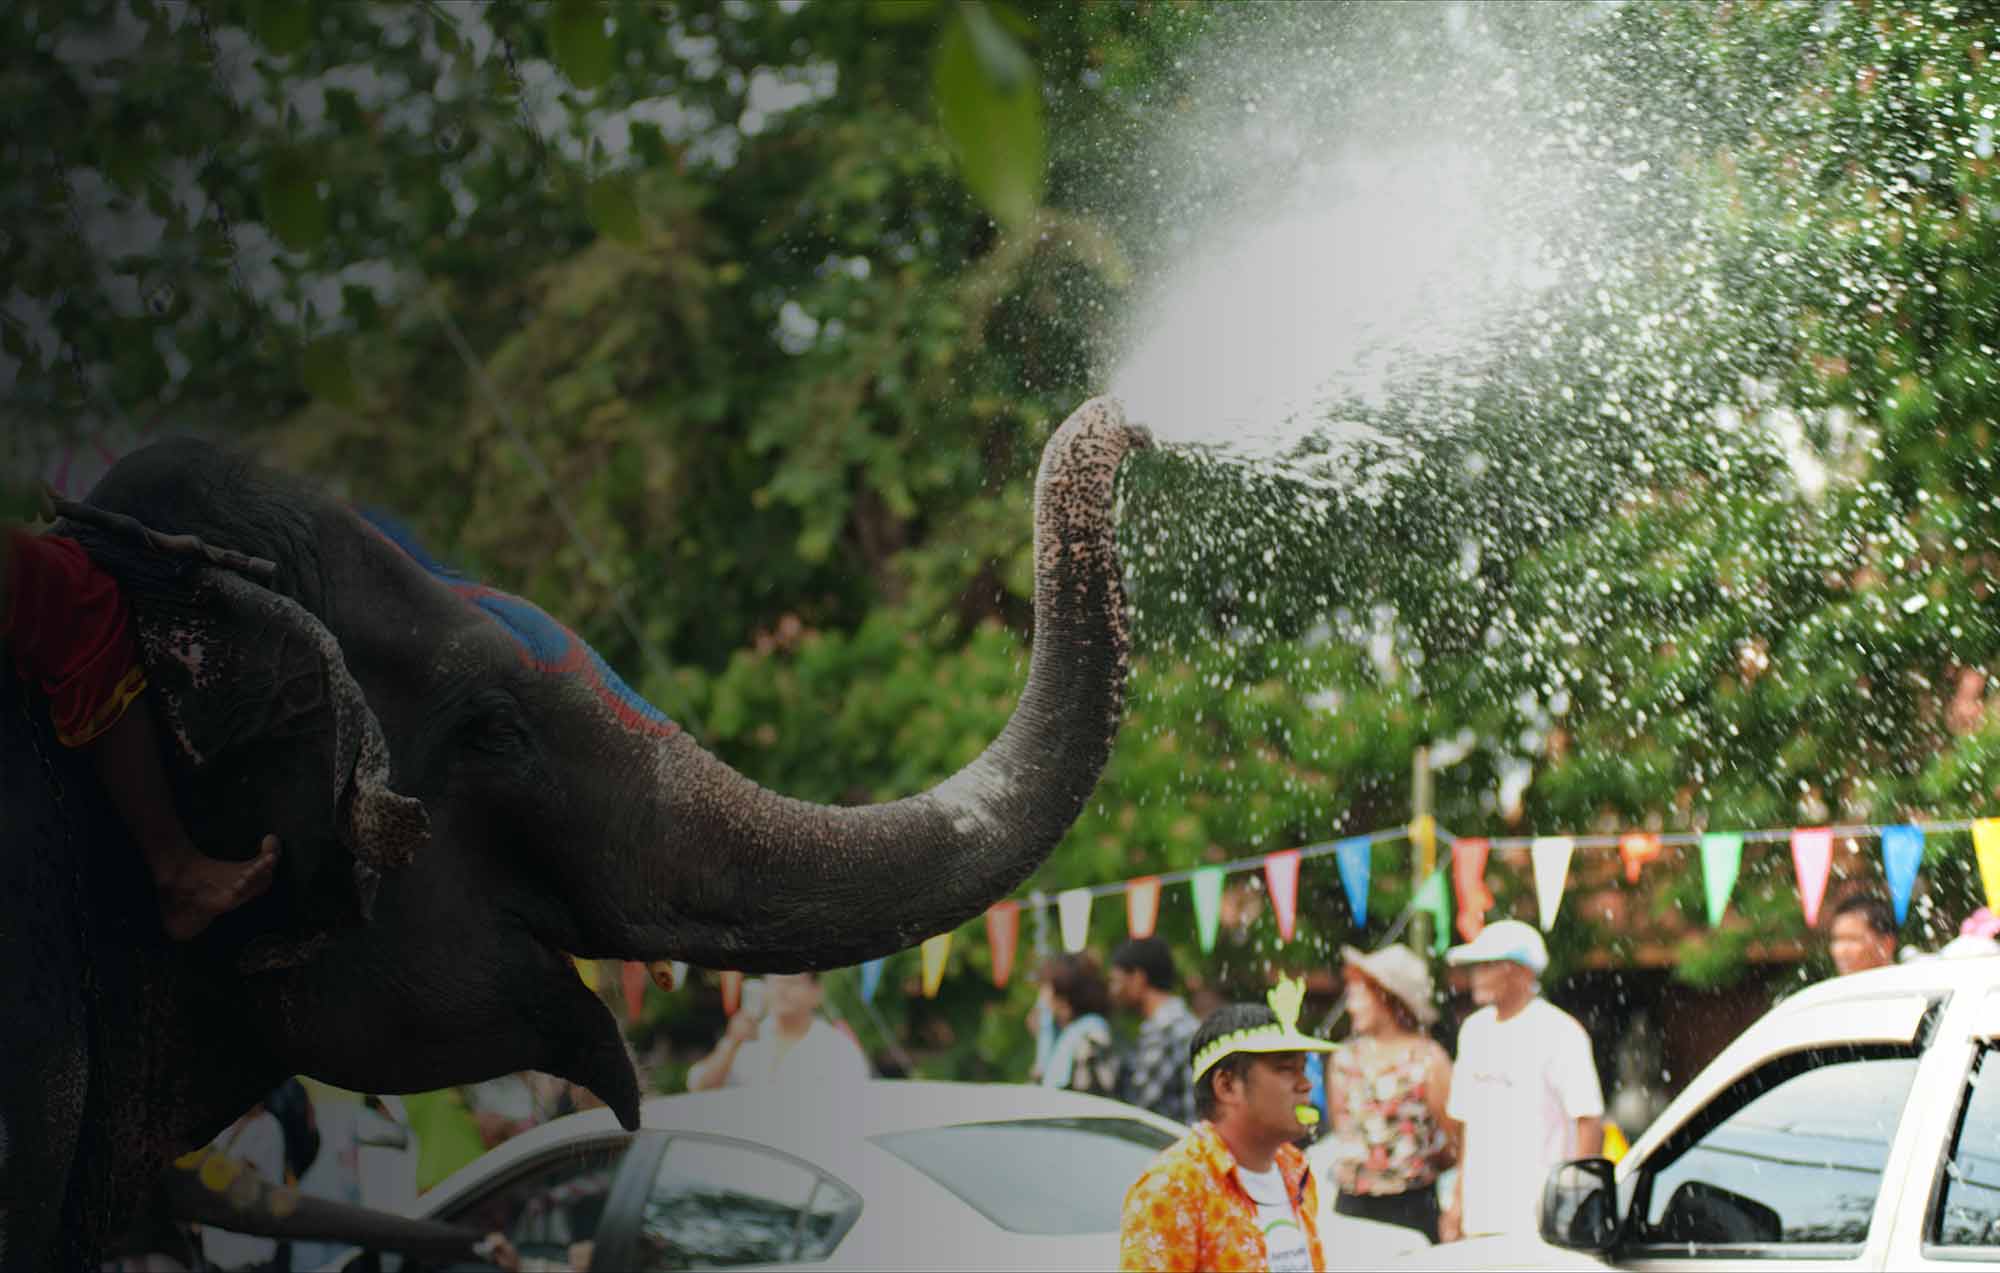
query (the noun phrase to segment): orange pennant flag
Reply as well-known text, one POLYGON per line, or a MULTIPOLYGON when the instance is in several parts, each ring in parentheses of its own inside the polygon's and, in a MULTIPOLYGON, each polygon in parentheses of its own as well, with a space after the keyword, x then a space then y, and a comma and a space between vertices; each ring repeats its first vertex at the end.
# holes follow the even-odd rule
POLYGON ((721 998, 725 1016, 733 1016, 740 1006, 744 976, 741 971, 723 971, 720 975, 721 998))
POLYGON ((1144 876, 1129 881, 1126 894, 1128 933, 1133 939, 1143 939, 1151 936, 1155 930, 1161 886, 1158 876, 1144 876))
POLYGON ((1004 900, 994 905, 986 914, 986 927, 991 956, 993 981, 996 988, 1003 988, 1007 985, 1016 953, 1020 904, 1013 900, 1004 900))
POLYGON ((627 961, 622 964, 621 978, 628 1021, 635 1021, 640 1017, 643 1007, 644 990, 649 978, 647 967, 643 962, 627 961))
POLYGON ((1490 851, 1490 840, 1483 838, 1460 838, 1452 846, 1453 887, 1458 900, 1457 929, 1464 941, 1471 942, 1483 930, 1485 913, 1495 904, 1495 899, 1486 886, 1484 877, 1490 851))
POLYGON ((1656 860, 1661 852, 1661 843, 1658 835, 1648 832, 1629 832, 1620 837, 1619 850, 1628 884, 1636 884, 1639 880, 1642 867, 1656 860))

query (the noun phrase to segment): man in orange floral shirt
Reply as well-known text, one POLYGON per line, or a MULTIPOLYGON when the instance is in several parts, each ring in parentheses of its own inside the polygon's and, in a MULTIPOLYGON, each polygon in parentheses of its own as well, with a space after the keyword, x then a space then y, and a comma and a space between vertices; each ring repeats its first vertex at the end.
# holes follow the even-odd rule
POLYGON ((1326 1267, 1316 1227, 1317 1191, 1304 1156, 1293 1143, 1317 1117, 1306 1069, 1306 1051, 1332 1051, 1333 1045, 1296 1030, 1304 983, 1286 980, 1270 993, 1270 1007, 1236 1003, 1217 1010, 1202 1023, 1191 1044, 1197 1123, 1187 1136, 1161 1153, 1126 1194, 1121 1224, 1120 1267, 1126 1270, 1200 1270, 1317 1273, 1326 1267))

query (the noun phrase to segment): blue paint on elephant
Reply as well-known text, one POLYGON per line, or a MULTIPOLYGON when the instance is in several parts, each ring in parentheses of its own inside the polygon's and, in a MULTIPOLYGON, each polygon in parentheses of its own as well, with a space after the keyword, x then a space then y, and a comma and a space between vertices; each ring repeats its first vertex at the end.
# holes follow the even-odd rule
POLYGON ((494 621, 514 639, 526 664, 546 674, 579 676, 628 728, 660 735, 676 733, 678 726, 623 681, 601 656, 566 627, 527 600, 485 586, 430 555, 407 524, 377 509, 356 509, 364 522, 416 563, 494 621))

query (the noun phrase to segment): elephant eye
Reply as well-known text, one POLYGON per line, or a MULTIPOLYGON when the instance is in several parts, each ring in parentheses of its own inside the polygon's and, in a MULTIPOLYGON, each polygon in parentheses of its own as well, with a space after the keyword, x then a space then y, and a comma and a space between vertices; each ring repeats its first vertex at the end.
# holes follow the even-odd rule
POLYGON ((517 756, 528 750, 529 738, 518 705, 507 695, 495 693, 481 696, 473 702, 460 730, 461 741, 468 747, 485 754, 500 756, 517 756))

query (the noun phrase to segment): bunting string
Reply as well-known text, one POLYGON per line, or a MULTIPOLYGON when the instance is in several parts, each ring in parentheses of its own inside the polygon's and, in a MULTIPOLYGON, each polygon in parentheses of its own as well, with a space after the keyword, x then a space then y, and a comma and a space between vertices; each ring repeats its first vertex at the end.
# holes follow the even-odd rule
MULTIPOLYGON (((1128 929, 1136 936, 1151 935, 1163 888, 1191 883, 1201 949, 1213 947, 1223 883, 1231 875, 1261 872, 1284 940, 1291 940, 1301 863, 1335 855, 1355 928, 1367 925, 1371 850, 1381 844, 1424 835, 1434 847, 1465 848, 1436 864, 1395 917, 1382 944, 1394 942, 1418 912, 1432 916, 1434 949, 1442 954, 1454 926, 1468 939, 1492 902, 1484 877, 1491 852, 1526 851, 1532 863, 1540 926, 1554 924, 1575 853, 1605 851, 1618 854, 1630 885, 1669 848, 1696 848, 1711 928, 1721 922, 1735 888, 1743 845, 1788 844, 1798 880, 1801 909, 1810 925, 1817 919, 1835 840, 1879 839, 1883 869, 1899 923, 1904 919, 1928 836, 1970 832, 1988 905, 2000 911, 2000 818, 1965 818, 1921 824, 1852 824, 1731 831, 1625 831, 1552 836, 1460 837, 1427 819, 1286 850, 1264 851, 1231 860, 1050 891, 1040 889, 996 903, 986 917, 995 984, 1006 985, 1012 967, 1019 912, 1029 912, 1037 961, 1049 954, 1051 929, 1058 929, 1064 950, 1084 948, 1095 899, 1122 896, 1128 929)), ((923 943, 925 994, 936 995, 951 948, 950 934, 938 934, 923 943)), ((884 960, 861 966, 861 999, 871 1002, 884 960)), ((732 1010, 736 985, 724 974, 725 1009, 732 1010)))
MULTIPOLYGON (((1812 828, 1836 839, 1858 839, 1878 837, 1895 824, 1855 824, 1812 828)), ((1617 849, 1622 839, 1631 832, 1566 836, 1576 849, 1617 849)), ((1789 843, 1799 827, 1728 833, 1741 836, 1744 843, 1777 842, 1789 843)), ((1963 819, 1959 820, 1916 824, 1925 835, 1970 831, 1987 819, 1963 819)), ((1661 846, 1697 846, 1709 832, 1690 831, 1686 832, 1649 832, 1661 846)), ((1549 837, 1522 836, 1490 839, 1493 850, 1531 848, 1536 840, 1549 837)), ((1449 840, 1457 839, 1441 829, 1439 834, 1449 840)))
MULTIPOLYGON (((1137 881, 1155 881, 1160 888, 1191 881, 1198 874, 1211 871, 1225 876, 1264 869, 1274 853, 1296 853, 1301 862, 1334 854, 1346 846, 1374 845, 1409 838, 1408 826, 1396 826, 1290 850, 1266 851, 1220 863, 1142 875, 1105 883, 1079 886, 1051 893, 1038 890, 1015 900, 1023 909, 1037 914, 1061 900, 1061 894, 1086 895, 1092 899, 1123 895, 1137 881)), ((1632 851, 1626 840, 1637 833, 1650 837, 1645 863, 1655 861, 1651 848, 1696 847, 1718 832, 1623 832, 1550 836, 1481 837, 1489 851, 1532 850, 1538 841, 1548 846, 1562 840, 1574 851, 1595 850, 1632 851)), ((1899 824, 1853 824, 1811 828, 1832 840, 1878 838, 1889 832, 1903 832, 1899 824)), ((1779 843, 1789 845, 1799 828, 1791 827, 1726 833, 1741 839, 1742 844, 1779 843)), ((1924 836, 1972 831, 1988 819, 1964 819, 1912 825, 1924 836)), ((1461 837, 1439 825, 1435 833, 1446 847, 1474 837, 1461 837)))

